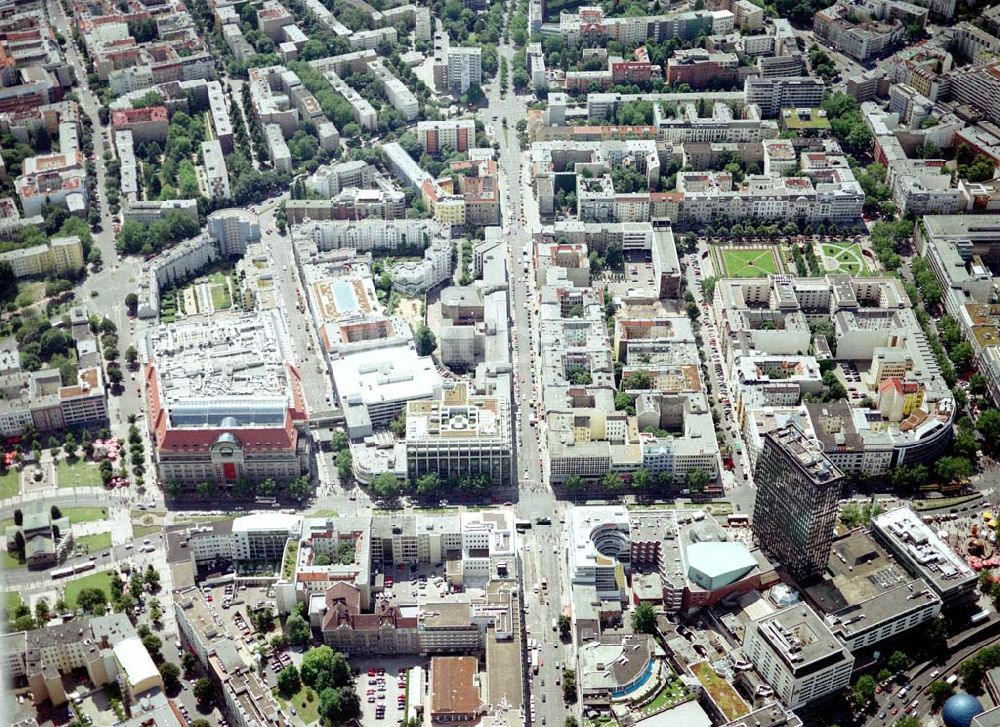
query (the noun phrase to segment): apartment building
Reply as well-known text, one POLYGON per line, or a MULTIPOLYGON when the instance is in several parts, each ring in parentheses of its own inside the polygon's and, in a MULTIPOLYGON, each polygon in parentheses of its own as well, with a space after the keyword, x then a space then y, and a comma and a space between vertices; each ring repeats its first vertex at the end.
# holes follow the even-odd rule
POLYGON ((444 147, 448 147, 453 151, 464 152, 475 145, 475 122, 472 118, 440 121, 420 121, 417 125, 417 137, 423 151, 433 156, 439 155, 444 147))
POLYGON ((453 252, 451 240, 437 239, 425 248, 422 259, 417 261, 402 261, 393 265, 391 270, 394 288, 408 295, 418 295, 444 283, 451 278, 453 271, 453 252))
POLYGON ((899 18, 890 17, 880 20, 881 12, 874 15, 859 3, 847 2, 839 2, 819 12, 814 16, 813 29, 817 36, 826 40, 831 46, 860 63, 867 63, 873 59, 886 55, 894 48, 902 43, 905 33, 905 25, 899 18))
POLYGON ((275 170, 279 172, 291 173, 293 164, 290 150, 285 140, 281 127, 276 124, 268 124, 264 125, 264 132, 268 155, 275 170))
POLYGON ((162 219, 169 213, 178 212, 183 214, 194 221, 198 220, 197 200, 191 199, 174 199, 176 200, 148 201, 129 201, 124 205, 123 216, 125 220, 133 220, 142 224, 148 224, 162 219))
POLYGON ((761 77, 766 78, 800 77, 804 75, 805 69, 805 60, 801 53, 793 53, 788 55, 767 56, 763 55, 757 57, 757 68, 761 77))
POLYGON ((1000 368, 996 352, 1000 322, 993 304, 994 274, 988 262, 1000 244, 1000 214, 978 215, 931 215, 923 218, 917 228, 915 236, 918 249, 927 260, 944 294, 943 303, 946 310, 961 326, 964 336, 973 346, 981 371, 987 380, 991 396, 995 402, 1000 400, 1000 368))
POLYGON ((941 159, 901 159, 892 162, 890 169, 892 197, 901 214, 919 216, 957 214, 965 209, 967 201, 962 189, 952 184, 951 175, 944 172, 946 161, 941 159))
POLYGON ((445 57, 447 72, 447 88, 452 94, 459 95, 463 94, 472 86, 482 86, 481 49, 477 47, 469 47, 451 46, 446 50, 445 57))
POLYGON ((303 223, 292 232, 295 241, 307 239, 315 243, 318 251, 328 251, 348 248, 360 251, 424 248, 443 233, 443 228, 434 221, 415 219, 362 219, 355 222, 343 220, 327 220, 303 223))
POLYGON ((861 217, 865 195, 849 167, 844 164, 826 169, 816 182, 809 176, 786 177, 771 175, 751 175, 742 189, 734 190, 731 186, 731 179, 725 173, 703 172, 686 172, 678 175, 678 190, 684 190, 684 195, 678 207, 678 225, 697 227, 719 220, 734 222, 748 220, 800 220, 806 223, 831 222, 840 225, 856 225, 861 217))
POLYGON ((64 386, 59 369, 44 369, 33 372, 16 372, 0 376, 0 388, 3 392, 3 397, 0 401, 0 433, 4 436, 19 436, 25 427, 30 424, 41 433, 65 428, 104 423, 108 417, 105 385, 100 367, 79 369, 76 382, 64 386))
POLYGON ((562 12, 559 19, 559 32, 570 46, 585 41, 598 45, 607 40, 615 40, 625 45, 639 45, 647 41, 659 43, 672 39, 683 40, 694 40, 699 34, 710 35, 731 32, 735 26, 735 15, 728 10, 713 11, 699 10, 660 15, 631 17, 605 17, 603 10, 598 6, 580 6, 576 13, 562 12))
POLYGON ((25 216, 29 217, 41 214, 46 203, 65 208, 72 214, 80 216, 85 214, 87 209, 87 187, 83 156, 79 150, 65 153, 54 153, 25 158, 22 164, 22 174, 15 179, 14 185, 25 216))
POLYGON ((939 369, 900 283, 886 278, 844 278, 832 275, 823 282, 777 276, 764 284, 730 280, 720 281, 713 304, 722 328, 722 344, 727 360, 732 362, 737 406, 763 411, 796 405, 817 382, 799 352, 808 350, 813 340, 804 311, 825 311, 835 323, 836 358, 865 363, 867 373, 853 388, 855 395, 844 409, 834 401, 809 412, 824 450, 838 468, 847 473, 877 475, 902 464, 933 461, 950 443, 954 404, 949 388, 941 382, 939 369), (765 354, 785 360, 784 378, 771 382, 768 373, 775 364, 760 358, 765 354))
POLYGON ((174 591, 174 611, 180 636, 185 644, 195 655, 222 697, 222 708, 231 723, 243 727, 254 727, 258 725, 278 722, 281 711, 280 705, 260 677, 249 652, 244 648, 239 634, 216 615, 215 606, 205 598, 200 589, 193 586, 174 591))
POLYGON ((207 195, 210 199, 219 200, 227 200, 231 199, 230 181, 221 144, 218 139, 201 142, 201 149, 205 174, 205 182, 207 195))
POLYGON ((342 190, 329 200, 286 200, 285 207, 288 223, 292 225, 297 225, 309 221, 323 222, 328 221, 399 220, 406 216, 405 194, 400 190, 379 188, 365 189, 349 187, 342 190))
POLYGON ((85 266, 81 240, 76 236, 52 238, 48 243, 25 248, 16 249, 0 254, 0 262, 9 263, 16 278, 46 275, 55 273, 80 271, 85 266))
POLYGON ((452 173, 452 188, 457 175, 458 188, 451 190, 463 197, 465 224, 472 226, 492 226, 500 224, 500 196, 496 163, 492 158, 473 161, 456 161, 450 163, 449 168, 452 173))
POLYGON ((111 113, 111 124, 114 131, 127 130, 131 132, 134 144, 139 144, 150 141, 165 142, 167 137, 168 119, 167 109, 163 106, 151 106, 146 108, 117 110, 111 113))
POLYGON ((133 705, 145 694, 154 689, 163 690, 162 679, 128 619, 122 613, 85 619, 79 619, 5 637, 4 645, 15 650, 8 653, 8 660, 14 659, 13 675, 26 677, 36 705, 48 700, 55 706, 67 704, 69 698, 62 680, 76 670, 86 671, 89 682, 99 687, 115 683, 119 686, 127 703, 133 705))
POLYGON ((952 27, 949 34, 950 50, 959 58, 975 66, 993 63, 995 55, 1000 49, 1000 38, 967 21, 963 21, 952 27))
POLYGON ((763 118, 777 118, 781 109, 806 107, 813 108, 821 106, 825 90, 824 82, 820 79, 808 77, 761 78, 749 77, 744 81, 744 94, 746 105, 757 105, 763 118))
POLYGON ((282 28, 294 24, 294 18, 291 12, 276 0, 267 0, 256 10, 257 22, 257 28, 277 44, 283 40, 282 28))
POLYGON ((704 49, 677 50, 666 62, 666 82, 671 85, 686 84, 693 89, 728 87, 735 83, 738 78, 739 59, 735 53, 710 53, 704 49))
POLYGON ((342 96, 352 107, 354 121, 363 129, 375 132, 378 128, 378 114, 372 105, 333 71, 329 70, 324 72, 324 76, 336 92, 342 96))
POLYGON ((351 34, 348 40, 350 46, 352 50, 365 49, 375 49, 381 45, 385 45, 390 47, 395 45, 397 41, 397 32, 395 28, 391 27, 384 27, 371 30, 362 30, 351 34))
POLYGON ((322 165, 311 175, 305 180, 306 188, 326 198, 331 199, 346 188, 357 188, 361 189, 374 187, 376 168, 362 161, 356 160, 335 164, 322 165))
POLYGON ((702 393, 645 393, 639 394, 636 400, 636 418, 641 434, 642 466, 653 474, 668 473, 678 482, 685 482, 692 473, 699 472, 706 475, 711 483, 718 477, 718 460, 719 450, 714 435, 715 430, 706 398, 702 393), (671 432, 669 436, 656 436, 655 431, 671 432), (675 437, 672 433, 680 433, 681 437, 675 437))
POLYGON ((233 152, 233 129, 229 111, 221 83, 217 81, 210 81, 206 83, 209 110, 215 135, 227 154, 233 152))
POLYGON ((259 222, 256 214, 248 210, 240 208, 229 208, 215 211, 208 215, 207 222, 207 230, 211 237, 218 241, 221 254, 227 256, 244 255, 249 244, 260 241, 261 236, 259 222))

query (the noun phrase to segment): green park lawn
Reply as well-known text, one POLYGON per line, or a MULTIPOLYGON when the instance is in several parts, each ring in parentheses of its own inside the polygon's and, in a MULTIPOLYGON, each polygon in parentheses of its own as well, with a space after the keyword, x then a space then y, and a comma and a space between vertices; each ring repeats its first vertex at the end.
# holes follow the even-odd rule
POLYGON ((834 272, 855 275, 860 275, 866 271, 866 266, 862 252, 861 246, 854 242, 822 243, 822 253, 824 257, 834 260, 838 266, 834 272))
POLYGON ((133 538, 143 538, 152 534, 159 534, 162 530, 162 525, 157 521, 164 513, 160 512, 158 513, 138 511, 132 511, 131 514, 133 534, 133 538))
POLYGON ((100 475, 100 471, 97 464, 81 460, 71 462, 62 458, 57 465, 57 483, 60 488, 83 487, 99 487, 103 485, 100 475))
POLYGON ((61 509, 62 515, 70 520, 70 524, 78 524, 106 519, 108 515, 107 509, 99 507, 69 507, 61 509))
POLYGON ((85 546, 89 553, 97 553, 102 550, 109 548, 112 543, 111 532, 102 532, 73 538, 76 546, 85 546))
POLYGON ((86 576, 69 582, 65 585, 64 594, 64 599, 68 607, 72 609, 76 607, 76 601, 77 597, 82 590, 90 588, 97 588, 103 591, 108 601, 111 601, 111 590, 110 588, 111 576, 109 571, 103 571, 86 576))
POLYGON ((213 307, 218 310, 225 310, 230 308, 232 302, 229 277, 221 272, 213 272, 209 277, 211 288, 211 292, 213 307))
POLYGON ((720 252, 726 272, 728 277, 745 278, 765 277, 770 274, 779 272, 778 262, 774 252, 771 248, 763 249, 723 248, 720 252))
POLYGON ((672 707, 686 701, 690 698, 690 694, 681 681, 676 679, 671 679, 667 684, 663 686, 655 698, 643 708, 643 714, 648 715, 654 714, 664 707, 672 707))
POLYGON ((23 603, 20 594, 17 592, 5 592, 3 595, 3 600, 5 615, 9 615, 23 603))
POLYGON ((977 493, 975 494, 950 497, 930 498, 915 500, 913 504, 913 508, 918 511, 931 510, 936 510, 958 506, 977 499, 981 496, 977 493))
POLYGON ((302 685, 297 693, 292 696, 290 700, 286 700, 275 692, 280 702, 284 705, 290 702, 295 708, 298 713, 298 718, 306 725, 310 724, 319 720, 319 696, 308 686, 302 685))
POLYGON ((0 475, 0 500, 16 496, 20 491, 20 473, 12 468, 0 475))
POLYGON ((158 525, 139 525, 133 524, 133 538, 144 538, 150 535, 162 532, 162 526, 158 525))

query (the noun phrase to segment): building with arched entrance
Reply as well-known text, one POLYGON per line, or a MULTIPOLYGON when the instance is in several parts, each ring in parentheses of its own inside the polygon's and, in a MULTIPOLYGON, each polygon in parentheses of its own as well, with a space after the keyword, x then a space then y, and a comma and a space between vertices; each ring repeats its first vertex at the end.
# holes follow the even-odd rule
POLYGON ((205 482, 228 488, 240 482, 289 481, 307 472, 310 443, 302 428, 307 417, 300 376, 293 356, 285 318, 277 309, 249 314, 217 314, 208 320, 199 319, 153 329, 143 342, 144 380, 157 473, 162 482, 190 486, 205 482))

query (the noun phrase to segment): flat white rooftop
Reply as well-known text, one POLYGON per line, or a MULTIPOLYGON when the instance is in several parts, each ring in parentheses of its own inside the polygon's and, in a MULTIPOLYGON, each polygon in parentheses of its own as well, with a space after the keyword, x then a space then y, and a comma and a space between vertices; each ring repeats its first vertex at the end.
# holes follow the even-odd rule
POLYGON ((414 349, 407 345, 390 347, 352 353, 331 362, 331 373, 339 397, 345 404, 377 404, 440 396, 442 380, 430 356, 419 357, 414 349))

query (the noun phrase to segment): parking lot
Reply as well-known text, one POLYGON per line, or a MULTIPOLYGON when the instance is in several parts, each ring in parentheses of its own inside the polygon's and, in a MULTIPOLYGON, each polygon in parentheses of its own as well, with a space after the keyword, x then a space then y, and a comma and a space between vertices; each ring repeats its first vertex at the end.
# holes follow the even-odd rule
POLYGON ((844 385, 848 392, 848 396, 856 403, 867 396, 869 392, 862 381, 862 372, 854 362, 838 362, 837 369, 834 373, 837 377, 844 385))
MULTIPOLYGON (((407 658, 351 659, 352 667, 361 671, 356 685, 362 707, 361 723, 365 725, 392 725, 399 724, 405 715, 407 695, 409 669, 415 666, 428 667, 427 661, 418 657, 407 658)), ((422 703, 424 694, 413 694, 408 698, 417 703, 422 703)))
POLYGON ((385 591, 387 595, 392 595, 402 603, 418 603, 431 599, 437 599, 447 595, 449 591, 449 587, 444 579, 445 569, 443 565, 435 565, 407 566, 401 564, 388 570, 385 575, 385 591))
POLYGON ((626 297, 631 293, 639 291, 647 291, 655 288, 656 282, 652 262, 643 260, 626 259, 623 273, 611 272, 602 273, 601 279, 604 285, 609 288, 613 296, 620 297, 626 297))

